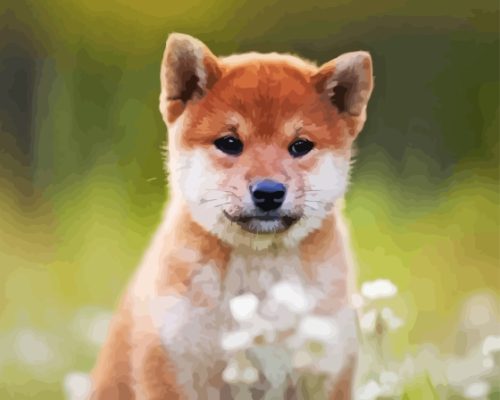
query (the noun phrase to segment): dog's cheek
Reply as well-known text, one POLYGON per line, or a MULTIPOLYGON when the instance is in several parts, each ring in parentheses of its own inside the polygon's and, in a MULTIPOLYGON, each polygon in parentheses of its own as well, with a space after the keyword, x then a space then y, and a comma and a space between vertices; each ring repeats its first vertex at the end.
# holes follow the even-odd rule
POLYGON ((206 229, 211 232, 215 232, 220 224, 222 216, 222 208, 218 206, 225 201, 218 190, 220 188, 221 174, 214 166, 207 155, 203 151, 197 150, 182 154, 181 167, 180 172, 177 177, 178 187, 184 200, 187 204, 192 218, 195 221, 206 229))
POLYGON ((350 163, 348 159, 340 155, 336 155, 332 153, 325 153, 320 155, 318 160, 314 167, 307 173, 306 179, 306 187, 313 192, 306 192, 306 198, 313 199, 317 205, 326 206, 331 205, 338 199, 343 197, 347 189, 350 163))
POLYGON ((181 173, 179 175, 178 181, 180 189, 184 198, 189 204, 197 205, 209 199, 209 190, 217 188, 219 179, 217 173, 212 166, 209 159, 202 151, 195 150, 184 154, 181 161, 182 165, 181 173))

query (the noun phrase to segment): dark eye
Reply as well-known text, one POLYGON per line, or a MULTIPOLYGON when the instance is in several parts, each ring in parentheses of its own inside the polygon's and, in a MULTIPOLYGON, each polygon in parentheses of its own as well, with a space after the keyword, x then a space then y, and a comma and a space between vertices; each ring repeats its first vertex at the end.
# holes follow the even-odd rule
POLYGON ((314 143, 308 140, 304 139, 299 139, 290 144, 290 145, 288 149, 289 153, 294 157, 300 157, 308 153, 313 149, 314 145, 314 143))
POLYGON ((225 153, 231 155, 240 155, 243 149, 243 145, 242 141, 237 138, 233 136, 228 135, 220 138, 214 141, 214 145, 220 150, 225 153))

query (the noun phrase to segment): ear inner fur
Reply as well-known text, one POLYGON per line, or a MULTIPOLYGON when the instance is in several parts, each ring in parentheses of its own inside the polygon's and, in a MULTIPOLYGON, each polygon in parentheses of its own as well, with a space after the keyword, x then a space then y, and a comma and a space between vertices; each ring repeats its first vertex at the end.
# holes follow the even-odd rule
POLYGON ((371 57, 368 52, 360 51, 344 54, 326 63, 320 67, 318 72, 313 78, 313 82, 317 90, 321 93, 326 93, 333 105, 337 108, 340 113, 346 112, 354 116, 359 116, 364 112, 373 88, 372 65, 371 57))
POLYGON ((189 101, 202 97, 212 86, 220 76, 221 73, 217 58, 202 42, 188 35, 175 33, 170 35, 167 40, 161 70, 161 86, 160 109, 166 121, 173 122, 182 112, 189 101), (169 102, 181 103, 173 107, 169 107, 169 102))

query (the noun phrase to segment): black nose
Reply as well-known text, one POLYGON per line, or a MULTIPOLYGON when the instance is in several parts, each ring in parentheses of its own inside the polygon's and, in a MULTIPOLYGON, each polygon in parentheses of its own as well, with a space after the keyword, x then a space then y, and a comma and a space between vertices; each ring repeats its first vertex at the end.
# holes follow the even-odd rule
POLYGON ((285 196, 286 192, 286 187, 282 184, 278 182, 271 180, 266 180, 257 181, 254 185, 253 184, 250 188, 252 199, 255 205, 262 210, 267 211, 278 209, 284 201, 285 196))

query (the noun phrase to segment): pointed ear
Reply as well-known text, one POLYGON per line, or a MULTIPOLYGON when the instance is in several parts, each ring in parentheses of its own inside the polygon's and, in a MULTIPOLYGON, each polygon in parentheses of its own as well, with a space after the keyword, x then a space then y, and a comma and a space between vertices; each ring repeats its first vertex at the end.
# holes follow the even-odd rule
POLYGON ((173 33, 168 37, 161 67, 161 83, 160 110, 166 122, 173 122, 182 112, 188 102, 201 98, 220 77, 221 72, 217 58, 202 42, 195 38, 185 34, 173 33))
POLYGON ((313 81, 316 87, 319 92, 327 95, 333 105, 338 109, 339 113, 348 113, 354 116, 359 116, 364 112, 373 88, 372 63, 371 57, 368 52, 360 51, 344 54, 328 62, 320 67, 318 71, 313 77, 313 81))

